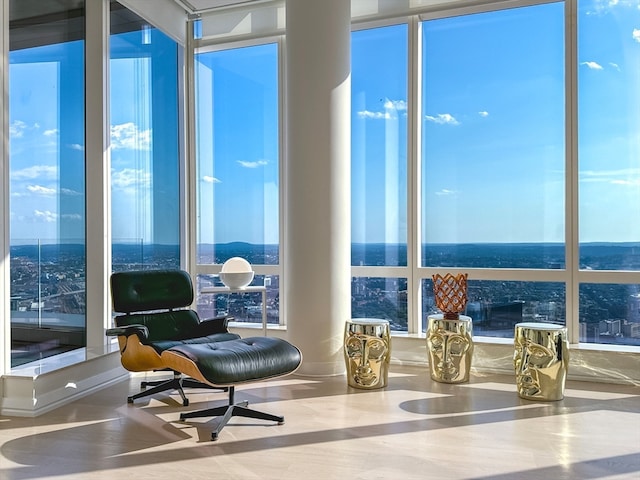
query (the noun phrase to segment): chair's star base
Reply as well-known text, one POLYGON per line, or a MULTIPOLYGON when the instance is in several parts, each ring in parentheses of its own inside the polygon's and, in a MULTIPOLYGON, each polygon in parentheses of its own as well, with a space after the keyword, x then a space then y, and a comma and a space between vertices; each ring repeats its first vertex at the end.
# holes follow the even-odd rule
POLYGON ((275 415, 247 408, 248 402, 246 401, 234 403, 234 386, 229 387, 229 403, 225 405, 197 411, 184 413, 180 414, 180 421, 192 418, 209 417, 221 417, 216 427, 212 432, 211 437, 213 441, 217 440, 221 431, 233 416, 243 417, 276 422, 279 425, 284 424, 284 416, 275 415))
POLYGON ((142 398, 162 392, 170 390, 176 390, 180 395, 182 399, 182 403, 185 407, 189 405, 189 401, 184 392, 184 388, 203 388, 219 390, 227 392, 229 387, 215 387, 190 378, 185 378, 178 372, 173 371, 173 378, 169 380, 147 381, 141 381, 141 388, 144 390, 134 395, 127 397, 127 403, 133 403, 137 399, 142 398), (148 388, 150 386, 153 388, 148 388))

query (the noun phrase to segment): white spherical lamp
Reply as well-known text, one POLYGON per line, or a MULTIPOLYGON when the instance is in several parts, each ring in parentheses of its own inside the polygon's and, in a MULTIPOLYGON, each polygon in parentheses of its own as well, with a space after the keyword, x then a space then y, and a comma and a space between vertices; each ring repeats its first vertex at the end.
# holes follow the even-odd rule
POLYGON ((228 287, 234 289, 239 289, 244 288, 250 284, 254 277, 254 272, 249 262, 243 258, 239 257, 232 257, 223 264, 219 277, 223 284, 228 287))

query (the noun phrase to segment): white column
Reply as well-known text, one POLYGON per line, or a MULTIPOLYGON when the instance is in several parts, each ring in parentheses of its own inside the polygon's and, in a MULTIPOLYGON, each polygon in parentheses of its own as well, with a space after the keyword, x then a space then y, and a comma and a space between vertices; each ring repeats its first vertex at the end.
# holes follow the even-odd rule
POLYGON ((110 184, 109 115, 107 90, 109 69, 109 0, 87 1, 86 8, 87 34, 85 43, 86 53, 85 81, 86 97, 86 137, 85 142, 86 168, 86 305, 87 351, 99 353, 107 341, 104 330, 111 326, 110 309, 109 277, 111 266, 110 225, 110 184))
POLYGON ((342 373, 345 369, 342 351, 344 325, 351 315, 350 264, 350 106, 351 89, 350 68, 350 0, 287 0, 286 5, 286 158, 284 176, 285 187, 284 298, 289 339, 302 350, 304 361, 299 373, 306 375, 330 375, 342 373))
POLYGON ((9 43, 9 0, 1 0, 0 8, 0 89, 3 93, 0 97, 0 131, 2 135, 2 141, 0 145, 0 182, 2 189, 0 195, 0 262, 0 376, 10 371, 11 345, 10 279, 10 200, 9 137, 8 81, 9 63, 8 59, 9 43))

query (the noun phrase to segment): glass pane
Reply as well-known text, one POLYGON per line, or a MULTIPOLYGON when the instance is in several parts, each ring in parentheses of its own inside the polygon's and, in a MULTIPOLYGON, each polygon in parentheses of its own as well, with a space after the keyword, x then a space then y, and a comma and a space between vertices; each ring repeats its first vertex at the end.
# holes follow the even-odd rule
POLYGON ((640 346, 640 285, 634 284, 580 284, 579 292, 580 342, 640 346))
MULTIPOLYGON (((521 322, 538 322, 558 324, 564 325, 566 316, 565 305, 565 289, 563 283, 553 282, 487 281, 469 280, 468 285, 468 300, 466 308, 463 314, 472 317, 473 335, 503 338, 513 338, 515 325, 521 322)), ((433 283, 431 279, 424 279, 423 284, 423 304, 422 331, 425 331, 427 315, 441 312, 436 307, 433 292, 433 283)))
POLYGON ((380 265, 393 266, 406 265, 407 219, 407 63, 408 56, 407 24, 395 26, 358 31, 352 34, 352 240, 355 255, 352 259, 352 265, 380 265))
POLYGON ((638 93, 638 67, 640 60, 639 40, 640 10, 630 2, 602 2, 594 0, 580 0, 578 16, 578 63, 579 217, 580 269, 640 270, 640 199, 640 144, 638 140, 638 124, 640 120, 640 97, 638 93))
MULTIPOLYGON (((528 267, 544 267, 550 254, 547 246, 561 249, 564 242, 565 149, 564 46, 563 2, 427 21, 423 23, 423 40, 421 226, 424 257, 422 266, 442 266, 439 250, 442 245, 460 247, 451 249, 445 265, 512 268, 522 264, 522 258, 513 246, 517 244, 532 244, 538 248, 528 252, 528 267), (496 265, 495 257, 479 258, 467 256, 469 246, 474 249, 477 244, 490 244, 499 252, 500 262, 496 265)), ((553 262, 564 268, 564 254, 557 255, 553 252, 553 262)))
MULTIPOLYGON (((202 288, 209 287, 225 287, 217 275, 197 275, 196 309, 202 319, 226 315, 234 316, 234 322, 257 323, 262 323, 262 292, 234 293, 201 293, 202 288)), ((250 286, 266 286, 266 313, 267 323, 276 325, 280 322, 279 311, 279 275, 256 275, 250 286)))
POLYGON ((178 99, 178 45, 171 39, 117 2, 112 1, 110 48, 111 100, 110 107, 111 125, 112 247, 113 271, 146 268, 180 268, 179 230, 180 198, 179 186, 180 170, 178 99))
POLYGON ((407 278, 352 277, 352 318, 372 318, 385 319, 389 321, 391 330, 407 332, 407 278))
POLYGON ((85 346, 86 319, 85 270, 84 93, 84 2, 33 2, 28 10, 16 0, 9 2, 10 20, 9 86, 10 156, 10 201, 11 365, 15 366, 85 346))
POLYGON ((197 262, 201 264, 220 263, 234 256, 242 256, 254 264, 279 264, 279 176, 278 85, 278 44, 267 44, 242 48, 195 54, 196 93, 197 205, 198 211, 197 262))

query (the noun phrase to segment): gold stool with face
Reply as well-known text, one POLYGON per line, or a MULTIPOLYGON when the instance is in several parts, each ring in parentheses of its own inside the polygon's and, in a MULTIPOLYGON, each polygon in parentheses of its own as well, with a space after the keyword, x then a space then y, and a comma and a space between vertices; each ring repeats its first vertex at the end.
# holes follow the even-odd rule
POLYGON ((433 380, 444 383, 459 383, 468 381, 469 377, 473 352, 472 327, 471 317, 460 315, 458 319, 448 319, 443 315, 432 315, 428 317, 427 340, 427 348, 429 356, 430 375, 433 380))
POLYGON ((563 399, 565 383, 569 361, 569 347, 566 327, 559 325, 544 323, 519 323, 515 325, 514 346, 514 365, 518 395, 522 398, 532 400, 555 401, 563 399))
POLYGON ((389 322, 385 320, 359 318, 347 321, 345 326, 344 355, 346 364, 348 385, 355 388, 368 389, 384 388, 387 384, 390 359, 390 337, 389 322))

